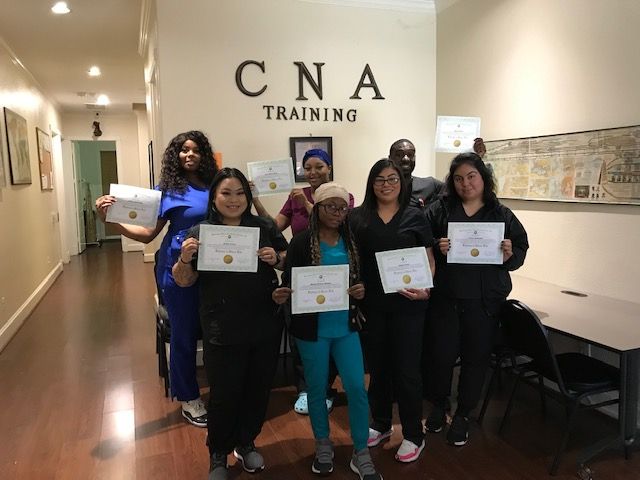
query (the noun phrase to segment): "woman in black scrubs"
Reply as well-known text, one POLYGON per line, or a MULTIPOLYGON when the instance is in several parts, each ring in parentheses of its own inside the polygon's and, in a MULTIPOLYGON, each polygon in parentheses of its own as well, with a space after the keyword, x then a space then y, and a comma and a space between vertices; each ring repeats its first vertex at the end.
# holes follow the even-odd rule
POLYGON ((426 247, 433 275, 434 264, 432 251, 433 237, 429 226, 421 210, 407 206, 406 184, 402 173, 394 163, 386 158, 374 163, 368 177, 365 198, 362 205, 353 210, 351 217, 352 227, 361 259, 361 277, 367 289, 362 308, 367 319, 364 346, 370 372, 369 399, 372 421, 369 431, 368 447, 373 447, 392 435, 392 402, 397 398, 404 439, 394 458, 401 462, 411 462, 417 460, 425 445, 422 424, 422 386, 420 369, 424 321, 429 289, 405 289, 396 293, 384 294, 375 257, 376 252, 415 247, 426 247))
POLYGON ((435 253, 437 268, 430 306, 430 318, 427 335, 431 340, 429 347, 432 368, 428 376, 434 407, 426 422, 426 429, 431 432, 438 432, 444 429, 446 416, 445 408, 452 380, 452 370, 459 355, 461 361, 457 408, 446 438, 451 445, 462 446, 468 441, 468 416, 479 400, 498 324, 497 311, 512 289, 509 271, 519 268, 524 262, 528 245, 526 231, 511 210, 499 203, 494 192, 494 181, 491 173, 478 154, 464 152, 453 159, 446 182, 445 195, 429 208, 427 216, 437 242, 435 253), (449 249, 448 222, 499 222, 505 224, 502 243, 503 261, 502 265, 446 263, 449 249))

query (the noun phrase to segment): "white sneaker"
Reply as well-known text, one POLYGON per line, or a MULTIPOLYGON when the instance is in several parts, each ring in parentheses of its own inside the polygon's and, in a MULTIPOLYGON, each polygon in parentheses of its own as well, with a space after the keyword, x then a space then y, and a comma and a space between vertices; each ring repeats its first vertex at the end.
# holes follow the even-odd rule
POLYGON ((399 462, 408 463, 412 462, 418 459, 425 446, 425 441, 423 440, 419 446, 410 441, 404 438, 403 440, 395 456, 395 457, 399 462))
POLYGON ((195 426, 203 428, 207 428, 207 411, 201 398, 182 402, 182 416, 190 423, 195 426))
POLYGON ((384 432, 381 432, 372 428, 369 428, 369 432, 367 444, 368 447, 374 447, 381 443, 384 440, 392 436, 393 430, 392 426, 390 429, 384 432))

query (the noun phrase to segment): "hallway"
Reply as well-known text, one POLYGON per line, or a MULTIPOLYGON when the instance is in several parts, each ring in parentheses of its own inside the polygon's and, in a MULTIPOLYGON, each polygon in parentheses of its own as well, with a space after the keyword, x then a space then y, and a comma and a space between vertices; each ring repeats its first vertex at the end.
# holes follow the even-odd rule
MULTIPOLYGON (((0 355, 0 479, 25 480, 141 480, 162 479, 205 480, 208 469, 205 430, 192 427, 182 420, 178 403, 166 400, 157 370, 154 339, 155 331, 152 298, 154 288, 152 264, 142 264, 140 253, 121 253, 119 243, 105 243, 102 248, 91 248, 70 263, 12 341, 0 355)), ((426 449, 418 463, 403 466, 393 460, 393 454, 401 440, 398 424, 390 442, 374 450, 373 458, 387 480, 401 478, 439 480, 497 479, 502 480, 545 479, 548 462, 559 433, 562 412, 552 405, 546 423, 538 415, 536 395, 523 389, 522 396, 529 394, 529 404, 515 409, 511 430, 502 438, 495 434, 504 406, 505 388, 490 405, 483 429, 472 423, 470 444, 462 449, 446 446, 443 435, 428 435, 426 449)), ((293 387, 286 386, 273 389, 267 420, 257 443, 266 458, 267 469, 260 475, 249 475, 232 465, 230 478, 287 480, 315 478, 309 471, 314 445, 307 418, 293 413, 291 407, 295 395, 293 387)), ((615 428, 615 423, 602 415, 586 415, 588 421, 577 426, 556 480, 576 479, 575 458, 578 449, 615 428)), ((351 451, 346 402, 342 393, 331 416, 332 436, 336 445, 336 468, 331 478, 338 480, 356 479, 347 466, 351 451)), ((640 480, 640 454, 625 462, 621 455, 609 452, 592 463, 599 480, 640 480)))

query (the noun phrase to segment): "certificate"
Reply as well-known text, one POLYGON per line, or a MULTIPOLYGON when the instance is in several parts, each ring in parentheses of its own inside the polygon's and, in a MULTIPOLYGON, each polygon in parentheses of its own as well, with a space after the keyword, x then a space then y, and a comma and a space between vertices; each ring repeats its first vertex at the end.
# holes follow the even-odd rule
POLYGON ((435 151, 440 152, 460 153, 463 152, 473 152, 473 147, 474 139, 480 136, 480 129, 481 119, 476 117, 437 116, 436 142, 435 151))
POLYGON ((448 227, 448 237, 451 243, 450 249, 447 255, 447 263, 480 264, 503 264, 503 253, 501 247, 501 242, 504 238, 504 223, 498 222, 475 223, 459 222, 449 222, 448 227))
POLYGON ((129 224, 152 228, 156 226, 158 217, 162 193, 160 191, 125 185, 117 184, 111 184, 109 194, 115 197, 117 201, 107 209, 106 222, 129 224))
POLYGON ((433 287, 433 281, 425 247, 414 247, 374 253, 375 254, 384 293, 395 293, 399 290, 409 288, 429 288, 433 287))
POLYGON ((253 181, 259 196, 266 196, 285 192, 289 193, 294 186, 294 176, 291 157, 286 159, 258 162, 251 162, 247 163, 248 173, 249 179, 253 181))
POLYGON ((200 225, 199 241, 200 243, 197 264, 197 270, 203 271, 257 272, 258 264, 258 254, 260 231, 259 227, 243 227, 216 225, 200 225))
POLYGON ((331 266, 297 267, 292 268, 291 273, 292 303, 292 314, 349 310, 349 296, 347 292, 349 285, 349 265, 333 265, 331 266))

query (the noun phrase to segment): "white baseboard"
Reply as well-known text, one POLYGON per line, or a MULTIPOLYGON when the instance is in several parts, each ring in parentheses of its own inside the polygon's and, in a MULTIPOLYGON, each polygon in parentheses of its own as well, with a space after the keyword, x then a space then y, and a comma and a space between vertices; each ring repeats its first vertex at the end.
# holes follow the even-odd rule
POLYGON ((155 260, 155 253, 144 253, 144 255, 143 259, 144 263, 153 263, 155 260))
POLYGON ((144 246, 146 246, 142 243, 136 242, 123 242, 122 245, 122 251, 125 252, 129 252, 144 251, 144 246))
POLYGON ((0 352, 4 349, 11 339, 17 332, 45 294, 49 290, 53 283, 63 270, 62 262, 59 262, 44 279, 27 299, 10 318, 5 325, 0 328, 0 352))

